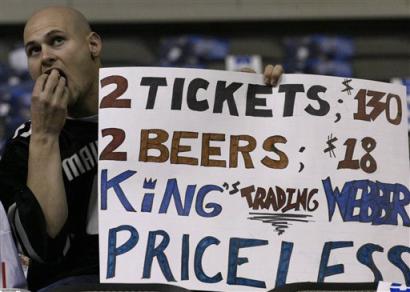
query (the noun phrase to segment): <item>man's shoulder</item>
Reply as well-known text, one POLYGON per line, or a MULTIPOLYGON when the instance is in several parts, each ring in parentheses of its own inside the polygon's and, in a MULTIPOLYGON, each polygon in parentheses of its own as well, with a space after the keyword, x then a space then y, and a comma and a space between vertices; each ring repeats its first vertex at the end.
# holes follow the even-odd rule
POLYGON ((16 128, 16 129, 12 137, 8 139, 3 150, 2 151, 1 160, 4 161, 6 157, 13 158, 13 160, 16 156, 22 157, 26 157, 27 155, 31 133, 31 122, 27 121, 16 128))

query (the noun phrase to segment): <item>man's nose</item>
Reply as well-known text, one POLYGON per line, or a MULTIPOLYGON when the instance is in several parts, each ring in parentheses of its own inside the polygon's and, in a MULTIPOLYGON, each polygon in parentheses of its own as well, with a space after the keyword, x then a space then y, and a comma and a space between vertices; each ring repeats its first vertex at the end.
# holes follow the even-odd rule
POLYGON ((53 65, 56 60, 56 57, 52 50, 52 49, 47 46, 43 46, 42 50, 41 51, 42 56, 41 57, 42 66, 47 67, 53 65))

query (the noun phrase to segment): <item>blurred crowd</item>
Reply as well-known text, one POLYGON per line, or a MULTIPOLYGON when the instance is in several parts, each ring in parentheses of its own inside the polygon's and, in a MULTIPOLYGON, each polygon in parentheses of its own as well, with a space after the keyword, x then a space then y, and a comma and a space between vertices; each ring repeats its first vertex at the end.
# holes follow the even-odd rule
POLYGON ((8 139, 12 137, 17 127, 19 126, 30 118, 30 107, 31 93, 33 85, 34 84, 28 73, 27 67, 27 63, 24 48, 19 47, 9 51, 8 62, 0 62, 0 150, 2 150, 4 145, 8 139))

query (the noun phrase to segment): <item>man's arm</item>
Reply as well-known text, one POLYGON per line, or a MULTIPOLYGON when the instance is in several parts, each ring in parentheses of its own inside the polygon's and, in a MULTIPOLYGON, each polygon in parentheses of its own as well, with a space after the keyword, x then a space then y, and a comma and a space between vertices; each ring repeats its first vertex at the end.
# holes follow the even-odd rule
POLYGON ((39 204, 45 217, 47 228, 47 232, 51 238, 55 238, 66 222, 68 215, 67 201, 64 186, 61 164, 59 141, 59 137, 61 130, 64 125, 67 113, 68 93, 64 77, 60 77, 57 70, 53 70, 49 75, 43 74, 36 81, 33 91, 31 110, 32 124, 32 131, 29 148, 28 172, 27 179, 27 185, 33 193, 39 204))

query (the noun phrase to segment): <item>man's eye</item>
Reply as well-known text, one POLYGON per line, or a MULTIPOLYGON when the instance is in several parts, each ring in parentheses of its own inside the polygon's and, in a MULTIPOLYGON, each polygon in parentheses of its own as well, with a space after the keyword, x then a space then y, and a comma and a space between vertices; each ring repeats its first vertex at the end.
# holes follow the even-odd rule
POLYGON ((60 45, 64 42, 64 38, 60 37, 55 37, 53 40, 53 45, 57 45, 56 46, 60 45))
POLYGON ((28 50, 27 55, 30 56, 31 56, 35 55, 39 53, 41 49, 38 47, 32 47, 28 50))

